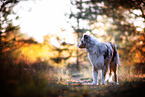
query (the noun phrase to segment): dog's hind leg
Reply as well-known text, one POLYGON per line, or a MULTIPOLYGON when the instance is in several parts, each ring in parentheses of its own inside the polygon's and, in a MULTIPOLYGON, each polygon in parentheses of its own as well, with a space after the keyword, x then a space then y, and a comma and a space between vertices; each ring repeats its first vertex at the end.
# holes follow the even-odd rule
POLYGON ((93 81, 92 85, 98 85, 98 78, 97 80, 98 76, 98 71, 93 65, 92 67, 92 71, 93 81))
POLYGON ((110 63, 108 67, 109 69, 108 68, 109 72, 109 81, 108 79, 109 83, 113 82, 113 78, 112 69, 111 70, 112 62, 110 66, 110 63))
POLYGON ((117 73, 118 67, 116 62, 114 66, 115 66, 113 69, 114 74, 115 84, 118 84, 118 77, 117 73))

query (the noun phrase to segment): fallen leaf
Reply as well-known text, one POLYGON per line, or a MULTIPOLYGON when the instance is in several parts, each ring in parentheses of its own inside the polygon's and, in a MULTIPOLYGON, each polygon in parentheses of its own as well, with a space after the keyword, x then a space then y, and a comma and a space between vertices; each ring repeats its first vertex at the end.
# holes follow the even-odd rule
POLYGON ((82 86, 82 83, 78 83, 78 86, 82 86))
POLYGON ((97 93, 99 93, 99 91, 94 92, 97 93))

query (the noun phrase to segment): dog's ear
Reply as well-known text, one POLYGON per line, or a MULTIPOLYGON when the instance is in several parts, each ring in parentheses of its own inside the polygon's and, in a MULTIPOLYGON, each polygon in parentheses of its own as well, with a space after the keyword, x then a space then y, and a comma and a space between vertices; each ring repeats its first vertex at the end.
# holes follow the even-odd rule
POLYGON ((84 35, 84 39, 88 39, 88 35, 84 35))

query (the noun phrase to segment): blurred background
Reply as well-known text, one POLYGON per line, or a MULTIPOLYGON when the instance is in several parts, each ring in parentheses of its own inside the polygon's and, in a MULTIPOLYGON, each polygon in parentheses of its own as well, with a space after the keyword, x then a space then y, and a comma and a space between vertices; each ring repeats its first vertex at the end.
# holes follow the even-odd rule
POLYGON ((118 73, 119 73, 119 81, 121 82, 134 80, 138 77, 144 76, 145 70, 145 4, 145 0, 59 0, 55 1, 51 0, 0 0, 0 63, 1 79, 2 83, 3 91, 16 96, 20 96, 30 94, 36 95, 34 94, 44 95, 48 91, 52 91, 49 93, 53 93, 52 88, 45 87, 51 85, 48 83, 68 85, 76 81, 88 81, 88 83, 92 81, 91 72, 91 65, 87 57, 87 54, 84 49, 79 49, 77 46, 79 43, 83 34, 86 33, 90 33, 94 35, 99 41, 106 42, 111 42, 117 45, 118 50, 120 57, 121 62, 118 73), (33 94, 32 89, 36 92, 33 94), (39 89, 43 90, 40 93, 39 89))

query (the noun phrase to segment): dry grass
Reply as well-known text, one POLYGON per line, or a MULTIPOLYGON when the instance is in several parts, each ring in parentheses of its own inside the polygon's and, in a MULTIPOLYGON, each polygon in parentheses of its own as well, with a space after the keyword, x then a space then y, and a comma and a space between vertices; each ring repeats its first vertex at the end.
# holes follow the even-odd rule
MULTIPOLYGON (((135 70, 135 66, 133 65, 121 65, 120 67, 119 65, 118 74, 118 79, 120 83, 128 82, 137 81, 142 77, 143 79, 143 75, 136 72, 135 70)), ((86 68, 80 68, 82 69, 78 72, 74 71, 73 73, 73 71, 71 72, 72 76, 74 75, 75 76, 70 78, 73 78, 71 79, 73 82, 74 79, 80 81, 78 80, 85 79, 90 79, 88 80, 92 81, 92 67, 88 65, 88 67, 86 68)), ((101 71, 99 71, 99 76, 98 74, 99 83, 101 80, 101 71)))
MULTIPOLYGON (((1 74, 1 81, 2 87, 1 85, 2 92, 1 96, 14 96, 23 97, 30 96, 28 97, 36 96, 34 97, 41 95, 42 97, 50 94, 51 96, 55 95, 55 93, 51 93, 53 92, 50 87, 47 86, 52 85, 54 85, 55 86, 51 88, 57 87, 58 82, 59 83, 63 83, 65 84, 69 76, 69 72, 62 69, 63 68, 58 68, 51 66, 53 65, 48 64, 48 61, 43 61, 39 60, 31 62, 29 58, 25 56, 22 56, 18 58, 15 58, 9 54, 9 57, 8 55, 4 55, 0 57, 1 64, 0 66, 2 71, 1 74), (50 92, 48 92, 49 90, 50 92)), ((60 87, 55 90, 57 91, 61 90, 60 89, 60 87)))
POLYGON ((132 66, 126 65, 128 66, 120 66, 118 72, 118 77, 119 75, 118 79, 119 77, 119 82, 130 82, 134 80, 136 80, 135 77, 134 66, 132 66))

